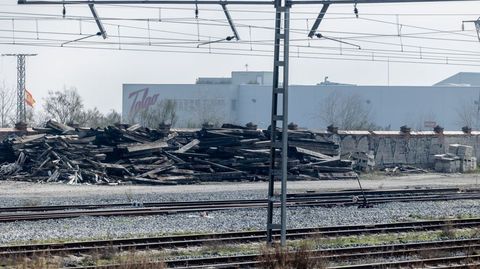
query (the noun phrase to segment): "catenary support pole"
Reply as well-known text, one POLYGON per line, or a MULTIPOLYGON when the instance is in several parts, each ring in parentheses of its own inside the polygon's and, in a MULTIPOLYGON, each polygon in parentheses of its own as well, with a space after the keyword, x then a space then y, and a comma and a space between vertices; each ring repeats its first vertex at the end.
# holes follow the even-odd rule
POLYGON ((271 138, 269 184, 268 185, 267 229, 267 239, 268 243, 273 243, 273 230, 278 229, 281 231, 281 245, 286 246, 286 226, 287 212, 286 208, 287 186, 287 176, 288 172, 287 168, 288 158, 288 85, 289 51, 289 22, 290 6, 288 2, 280 0, 276 0, 275 7, 275 32, 273 70, 272 97, 272 103, 270 133, 271 138), (281 182, 280 191, 280 195, 275 194, 275 183, 279 178, 281 182), (274 204, 280 201, 280 215, 275 218, 275 208, 274 204), (277 157, 280 157, 280 162, 277 164, 277 157))

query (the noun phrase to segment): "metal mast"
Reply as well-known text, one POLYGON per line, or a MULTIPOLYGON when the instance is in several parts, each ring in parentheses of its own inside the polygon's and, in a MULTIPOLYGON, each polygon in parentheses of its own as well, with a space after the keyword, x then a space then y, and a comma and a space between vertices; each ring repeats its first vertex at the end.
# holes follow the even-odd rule
POLYGON ((16 118, 16 122, 19 123, 21 122, 26 123, 26 111, 25 98, 25 94, 26 86, 25 88, 26 72, 26 57, 32 56, 36 56, 38 54, 2 54, 2 56, 13 56, 17 57, 17 99, 16 118))
POLYGON ((288 84, 289 56, 289 43, 290 3, 285 0, 275 0, 275 8, 276 12, 275 21, 274 60, 273 75, 272 104, 270 133, 271 137, 270 162, 270 168, 268 190, 267 229, 267 243, 273 243, 273 229, 281 229, 281 245, 284 246, 286 242, 286 208, 287 186, 287 178, 288 172, 287 168, 288 156, 288 84), (274 221, 274 213, 275 209, 274 204, 280 202, 280 209, 279 224, 276 217, 274 221), (275 182, 279 178, 281 182, 280 195, 275 194, 275 182), (277 164, 278 154, 281 161, 277 164))

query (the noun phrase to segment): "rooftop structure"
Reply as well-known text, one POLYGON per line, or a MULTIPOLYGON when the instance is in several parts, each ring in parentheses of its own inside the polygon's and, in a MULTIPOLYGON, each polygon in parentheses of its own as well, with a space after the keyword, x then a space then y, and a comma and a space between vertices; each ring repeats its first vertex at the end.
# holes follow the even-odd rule
POLYGON ((460 72, 435 84, 432 86, 469 86, 471 87, 480 86, 480 73, 472 72, 460 72))

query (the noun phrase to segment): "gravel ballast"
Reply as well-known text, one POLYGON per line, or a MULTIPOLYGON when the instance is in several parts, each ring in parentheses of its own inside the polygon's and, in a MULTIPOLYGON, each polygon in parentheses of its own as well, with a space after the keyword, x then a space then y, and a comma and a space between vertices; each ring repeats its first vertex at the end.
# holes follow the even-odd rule
MULTIPOLYGON (((43 184, 13 181, 0 181, 0 207, 36 205, 87 204, 106 203, 128 203, 132 201, 148 202, 161 201, 217 200, 222 199, 251 199, 266 198, 268 182, 233 182, 211 183, 196 185, 158 186, 138 185, 120 185, 116 186, 92 185, 72 185, 53 183, 47 183, 43 184)), ((432 174, 418 174, 392 177, 381 175, 364 175, 366 179, 362 179, 362 186, 366 189, 396 189, 468 187, 479 187, 480 174, 452 174, 448 175, 432 174)), ((289 193, 311 191, 325 191, 351 189, 358 189, 358 182, 354 180, 321 180, 317 181, 289 181, 288 186, 289 193)))
MULTIPOLYGON (((0 244, 8 244, 27 243, 37 241, 65 241, 145 236, 178 233, 204 233, 246 230, 259 230, 265 228, 266 214, 266 209, 235 209, 222 211, 210 212, 207 217, 202 217, 198 214, 180 214, 133 217, 82 217, 70 219, 62 219, 35 221, 34 222, 24 221, 9 223, 0 223, 0 244)), ((371 208, 346 207, 318 208, 311 207, 303 208, 298 207, 289 209, 288 214, 288 227, 293 228, 361 224, 385 223, 417 220, 421 218, 430 219, 465 216, 480 217, 480 200, 458 200, 452 201, 420 202, 379 204, 371 208)), ((226 199, 220 197, 216 199, 226 199)))

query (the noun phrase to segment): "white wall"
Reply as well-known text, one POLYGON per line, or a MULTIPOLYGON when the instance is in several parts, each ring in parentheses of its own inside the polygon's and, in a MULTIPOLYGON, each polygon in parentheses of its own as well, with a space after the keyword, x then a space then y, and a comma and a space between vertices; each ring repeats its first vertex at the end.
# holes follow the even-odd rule
MULTIPOLYGON (((321 107, 325 99, 333 92, 349 95, 358 94, 371 109, 374 122, 381 127, 391 126, 392 130, 397 130, 403 125, 430 130, 423 126, 424 121, 434 121, 448 130, 459 130, 462 124, 458 122, 458 112, 464 104, 473 105, 475 100, 479 100, 480 88, 472 87, 461 87, 371 86, 305 86, 291 85, 289 93, 289 121, 293 121, 301 127, 313 129, 324 129, 327 124, 320 119, 321 107)), ((124 84, 123 117, 127 119, 132 107, 133 97, 129 99, 128 95, 137 90, 149 88, 149 97, 158 94, 156 102, 163 99, 174 99, 178 102, 179 120, 177 127, 186 127, 190 124, 199 124, 205 119, 242 124, 252 121, 265 129, 270 123, 271 101, 271 86, 253 85, 204 85, 200 84, 186 85, 152 85, 124 84)))
MULTIPOLYGON (((333 91, 346 95, 358 94, 365 102, 365 106, 371 106, 372 118, 375 123, 383 128, 390 125, 393 130, 398 130, 403 124, 414 128, 431 129, 423 127, 424 121, 434 121, 447 130, 459 130, 461 124, 458 120, 458 112, 465 104, 472 105, 479 99, 480 89, 475 87, 420 87, 398 86, 389 87, 385 86, 300 86, 292 85, 289 89, 289 121, 293 121, 300 126, 315 129, 324 129, 326 125, 319 116, 323 102, 333 91)), ((239 91, 239 123, 243 124, 250 121, 256 122, 262 127, 266 127, 270 124, 271 94, 271 88, 267 86, 261 86, 241 85, 239 91)))

